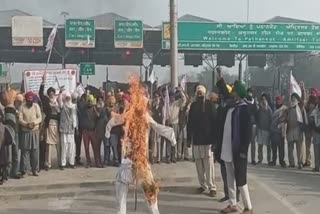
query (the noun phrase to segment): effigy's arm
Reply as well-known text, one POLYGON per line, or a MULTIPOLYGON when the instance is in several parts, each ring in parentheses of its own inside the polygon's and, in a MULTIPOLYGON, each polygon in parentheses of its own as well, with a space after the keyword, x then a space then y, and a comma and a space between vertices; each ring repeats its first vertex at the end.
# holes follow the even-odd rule
POLYGON ((109 121, 106 126, 105 136, 106 138, 110 138, 110 133, 112 128, 116 126, 121 125, 124 123, 124 119, 121 115, 115 114, 113 114, 111 119, 109 121))
POLYGON ((148 120, 151 127, 155 132, 170 141, 172 146, 175 146, 177 144, 175 135, 174 130, 170 127, 159 124, 153 120, 153 119, 149 114, 148 116, 148 120))

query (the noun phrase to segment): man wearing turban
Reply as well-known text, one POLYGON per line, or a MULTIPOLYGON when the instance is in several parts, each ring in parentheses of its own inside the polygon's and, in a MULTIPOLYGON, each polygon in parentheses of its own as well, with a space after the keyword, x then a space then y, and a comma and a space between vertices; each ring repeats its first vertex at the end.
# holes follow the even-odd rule
POLYGON ((187 126, 187 136, 188 146, 190 147, 192 141, 193 144, 193 149, 196 166, 197 170, 198 178, 200 184, 199 193, 201 193, 208 190, 211 197, 216 197, 216 188, 214 178, 214 171, 213 154, 211 148, 215 143, 215 127, 216 123, 215 119, 215 115, 213 111, 212 103, 206 99, 206 88, 200 84, 196 89, 196 101, 192 103, 190 109, 189 114, 189 118, 187 126))
POLYGON ((219 90, 223 95, 224 98, 228 98, 231 100, 226 105, 226 111, 224 117, 223 126, 220 133, 216 151, 216 157, 224 162, 226 168, 229 199, 229 206, 222 210, 221 213, 229 213, 238 212, 237 195, 236 196, 238 186, 244 206, 243 214, 253 214, 252 206, 247 183, 247 158, 248 148, 250 143, 251 129, 250 116, 247 103, 243 100, 246 96, 246 91, 245 86, 239 82, 235 82, 231 96, 228 94, 226 85, 222 77, 221 69, 217 69, 218 75, 218 80, 217 85, 219 90))
POLYGON ((44 127, 46 131, 46 141, 45 162, 45 166, 47 171, 51 168, 51 164, 52 156, 51 157, 52 150, 55 146, 57 153, 57 162, 60 167, 61 171, 63 168, 61 165, 61 158, 60 141, 59 128, 60 112, 60 108, 58 104, 56 95, 56 91, 54 88, 50 87, 47 91, 47 97, 44 93, 45 86, 46 82, 46 73, 43 77, 42 83, 40 87, 39 94, 45 116, 44 123, 44 127))
POLYGON ((300 83, 302 93, 301 97, 296 93, 292 93, 290 106, 286 114, 287 132, 288 151, 289 167, 292 168, 296 167, 294 156, 294 147, 296 147, 298 167, 299 169, 303 169, 303 158, 304 148, 303 143, 304 133, 305 129, 308 124, 308 118, 304 107, 305 101, 305 92, 304 83, 300 83))
POLYGON ((14 101, 17 93, 13 90, 8 90, 10 91, 5 91, 0 94, 1 107, 5 108, 0 110, 0 186, 6 180, 8 180, 8 171, 10 164, 10 147, 18 148, 15 141, 16 121, 16 114, 14 106, 14 101))
MULTIPOLYGON (((311 146, 313 138, 313 134, 314 132, 312 127, 310 123, 306 128, 305 133, 306 154, 305 160, 304 167, 310 167, 311 165, 311 146)), ((318 100, 319 95, 319 90, 315 88, 311 88, 311 93, 308 101, 305 106, 305 109, 309 120, 311 119, 311 115, 314 110, 316 107, 319 101, 318 100)))
POLYGON ((97 110, 96 105, 96 100, 92 94, 87 95, 87 104, 84 110, 83 114, 83 138, 85 149, 85 151, 87 162, 86 161, 87 166, 85 167, 92 167, 90 153, 89 149, 91 144, 94 151, 94 155, 96 166, 96 167, 100 168, 104 167, 101 164, 101 160, 99 159, 100 155, 100 154, 97 153, 98 149, 96 145, 96 139, 97 141, 96 134, 97 120, 100 115, 97 110))
POLYGON ((76 106, 77 105, 72 102, 71 94, 67 91, 64 95, 64 97, 61 92, 59 98, 59 103, 61 110, 60 121, 59 125, 61 148, 61 167, 65 168, 68 164, 69 167, 74 169, 75 167, 75 140, 74 135, 76 130, 78 126, 77 111, 76 106))
POLYGON ((287 110, 287 106, 285 104, 284 106, 284 101, 282 96, 277 96, 276 99, 276 109, 273 114, 272 118, 271 131, 271 135, 272 155, 272 165, 276 165, 277 160, 277 156, 279 153, 279 162, 281 166, 281 167, 286 168, 286 162, 284 161, 285 149, 285 125, 283 121, 283 118, 287 110))
POLYGON ((21 128, 21 145, 20 143, 21 151, 21 172, 23 176, 27 171, 27 167, 31 162, 31 171, 33 176, 38 176, 37 171, 39 159, 39 128, 42 121, 42 117, 40 108, 38 104, 34 103, 34 96, 32 92, 25 93, 25 98, 26 102, 22 106, 19 112, 19 121, 21 128))

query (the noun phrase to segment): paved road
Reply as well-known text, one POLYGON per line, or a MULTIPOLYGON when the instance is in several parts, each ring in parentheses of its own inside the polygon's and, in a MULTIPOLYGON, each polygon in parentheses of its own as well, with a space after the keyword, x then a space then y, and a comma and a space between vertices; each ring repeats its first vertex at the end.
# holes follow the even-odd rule
POLYGON ((271 168, 265 165, 257 167, 249 167, 249 173, 250 181, 255 184, 253 186, 258 188, 261 191, 265 190, 265 193, 271 197, 278 200, 285 208, 289 213, 298 214, 302 214, 306 213, 311 214, 315 214, 319 213, 320 203, 320 174, 311 172, 311 168, 306 169, 302 170, 294 169, 282 169, 279 167, 271 168))
MULTIPOLYGON (((270 168, 265 165, 261 165, 256 167, 249 166, 249 182, 255 213, 262 214, 319 214, 320 200, 320 175, 306 171, 292 170, 288 169, 284 170, 278 167, 270 168)), ((10 201, 6 203, 0 203, 0 213, 7 214, 77 214, 75 213, 84 214, 111 214, 115 213, 114 206, 114 190, 112 186, 106 186, 105 188, 99 189, 94 189, 83 192, 81 191, 71 197, 37 200, 30 200, 10 201)), ((222 197, 221 188, 221 183, 218 183, 218 189, 219 193, 217 198, 213 199, 205 195, 198 195, 194 193, 198 183, 193 182, 169 183, 164 183, 165 188, 161 191, 159 204, 161 213, 168 214, 197 214, 208 213, 215 214, 226 205, 217 202, 218 198, 222 197)), ((144 214, 148 212, 142 195, 139 196, 138 212, 132 212, 133 208, 133 194, 129 195, 130 202, 128 210, 132 213, 144 214)), ((189 171, 193 174, 196 171, 189 171)))

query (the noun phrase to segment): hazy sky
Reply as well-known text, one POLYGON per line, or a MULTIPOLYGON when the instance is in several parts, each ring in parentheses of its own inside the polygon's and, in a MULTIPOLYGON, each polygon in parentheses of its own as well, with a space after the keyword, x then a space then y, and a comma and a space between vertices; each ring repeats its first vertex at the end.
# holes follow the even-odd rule
MULTIPOLYGON (((169 11, 168 6, 170 0, 0 0, 0 10, 13 9, 20 9, 36 15, 42 16, 54 22, 61 22, 62 18, 59 15, 61 11, 68 11, 72 17, 78 17, 93 16, 97 14, 101 14, 107 12, 115 12, 127 17, 134 18, 143 19, 146 24, 157 25, 163 21, 168 19, 169 11)), ((250 0, 250 21, 257 22, 265 20, 277 15, 292 17, 299 19, 304 19, 314 21, 320 21, 319 11, 320 7, 320 0, 250 0)), ((219 21, 237 22, 242 21, 246 21, 247 13, 247 0, 177 0, 180 15, 187 14, 192 14, 219 21)))
MULTIPOLYGON (((142 19, 145 23, 153 26, 157 26, 163 21, 168 20, 169 14, 169 0, 0 0, 0 10, 19 9, 34 15, 42 16, 49 21, 57 23, 62 23, 62 18, 60 12, 65 11, 69 12, 71 17, 87 17, 108 12, 114 12, 129 18, 142 19)), ((320 22, 320 17, 319 13, 320 5, 320 0, 250 0, 250 16, 249 21, 254 22, 261 22, 276 16, 283 16, 313 21, 320 22)), ((222 22, 245 22, 247 18, 247 0, 178 0, 178 10, 179 16, 186 14, 190 14, 222 22)), ((123 80, 123 69, 114 67, 110 69, 110 77, 116 80, 123 80)), ((101 75, 96 77, 94 81, 96 84, 100 84, 105 75, 101 71, 101 75)), ((165 74, 158 77, 169 77, 168 68, 164 69, 156 68, 165 74)), ((188 72, 195 69, 189 67, 187 68, 180 66, 180 72, 188 72)), ((123 68, 125 69, 137 72, 139 68, 123 68)), ((25 66, 19 66, 16 70, 22 70, 25 66)), ((16 78, 21 78, 21 75, 12 75, 16 78)))

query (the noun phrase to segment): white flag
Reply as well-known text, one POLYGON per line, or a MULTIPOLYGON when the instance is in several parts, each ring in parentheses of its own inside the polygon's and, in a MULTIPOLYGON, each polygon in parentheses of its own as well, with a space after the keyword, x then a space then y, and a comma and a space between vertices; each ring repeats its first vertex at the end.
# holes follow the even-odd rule
POLYGON ((151 75, 149 77, 149 81, 153 84, 156 80, 154 71, 152 71, 151 75))
POLYGON ((85 92, 85 90, 82 84, 79 84, 75 90, 73 94, 78 98, 80 98, 85 92))
POLYGON ((53 47, 54 42, 56 35, 58 27, 58 24, 56 24, 52 30, 49 36, 48 41, 46 46, 46 50, 45 50, 46 52, 52 49, 53 47))
POLYGON ((186 90, 186 86, 187 80, 186 73, 181 80, 180 85, 183 91, 185 92, 186 90))
POLYGON ((170 112, 170 102, 169 93, 168 86, 166 86, 166 88, 164 100, 163 115, 163 123, 164 125, 167 119, 168 121, 170 114, 169 116, 170 112))
POLYGON ((300 86, 292 74, 292 73, 291 71, 290 80, 290 87, 291 93, 295 93, 299 95, 300 98, 302 95, 301 87, 300 86))

